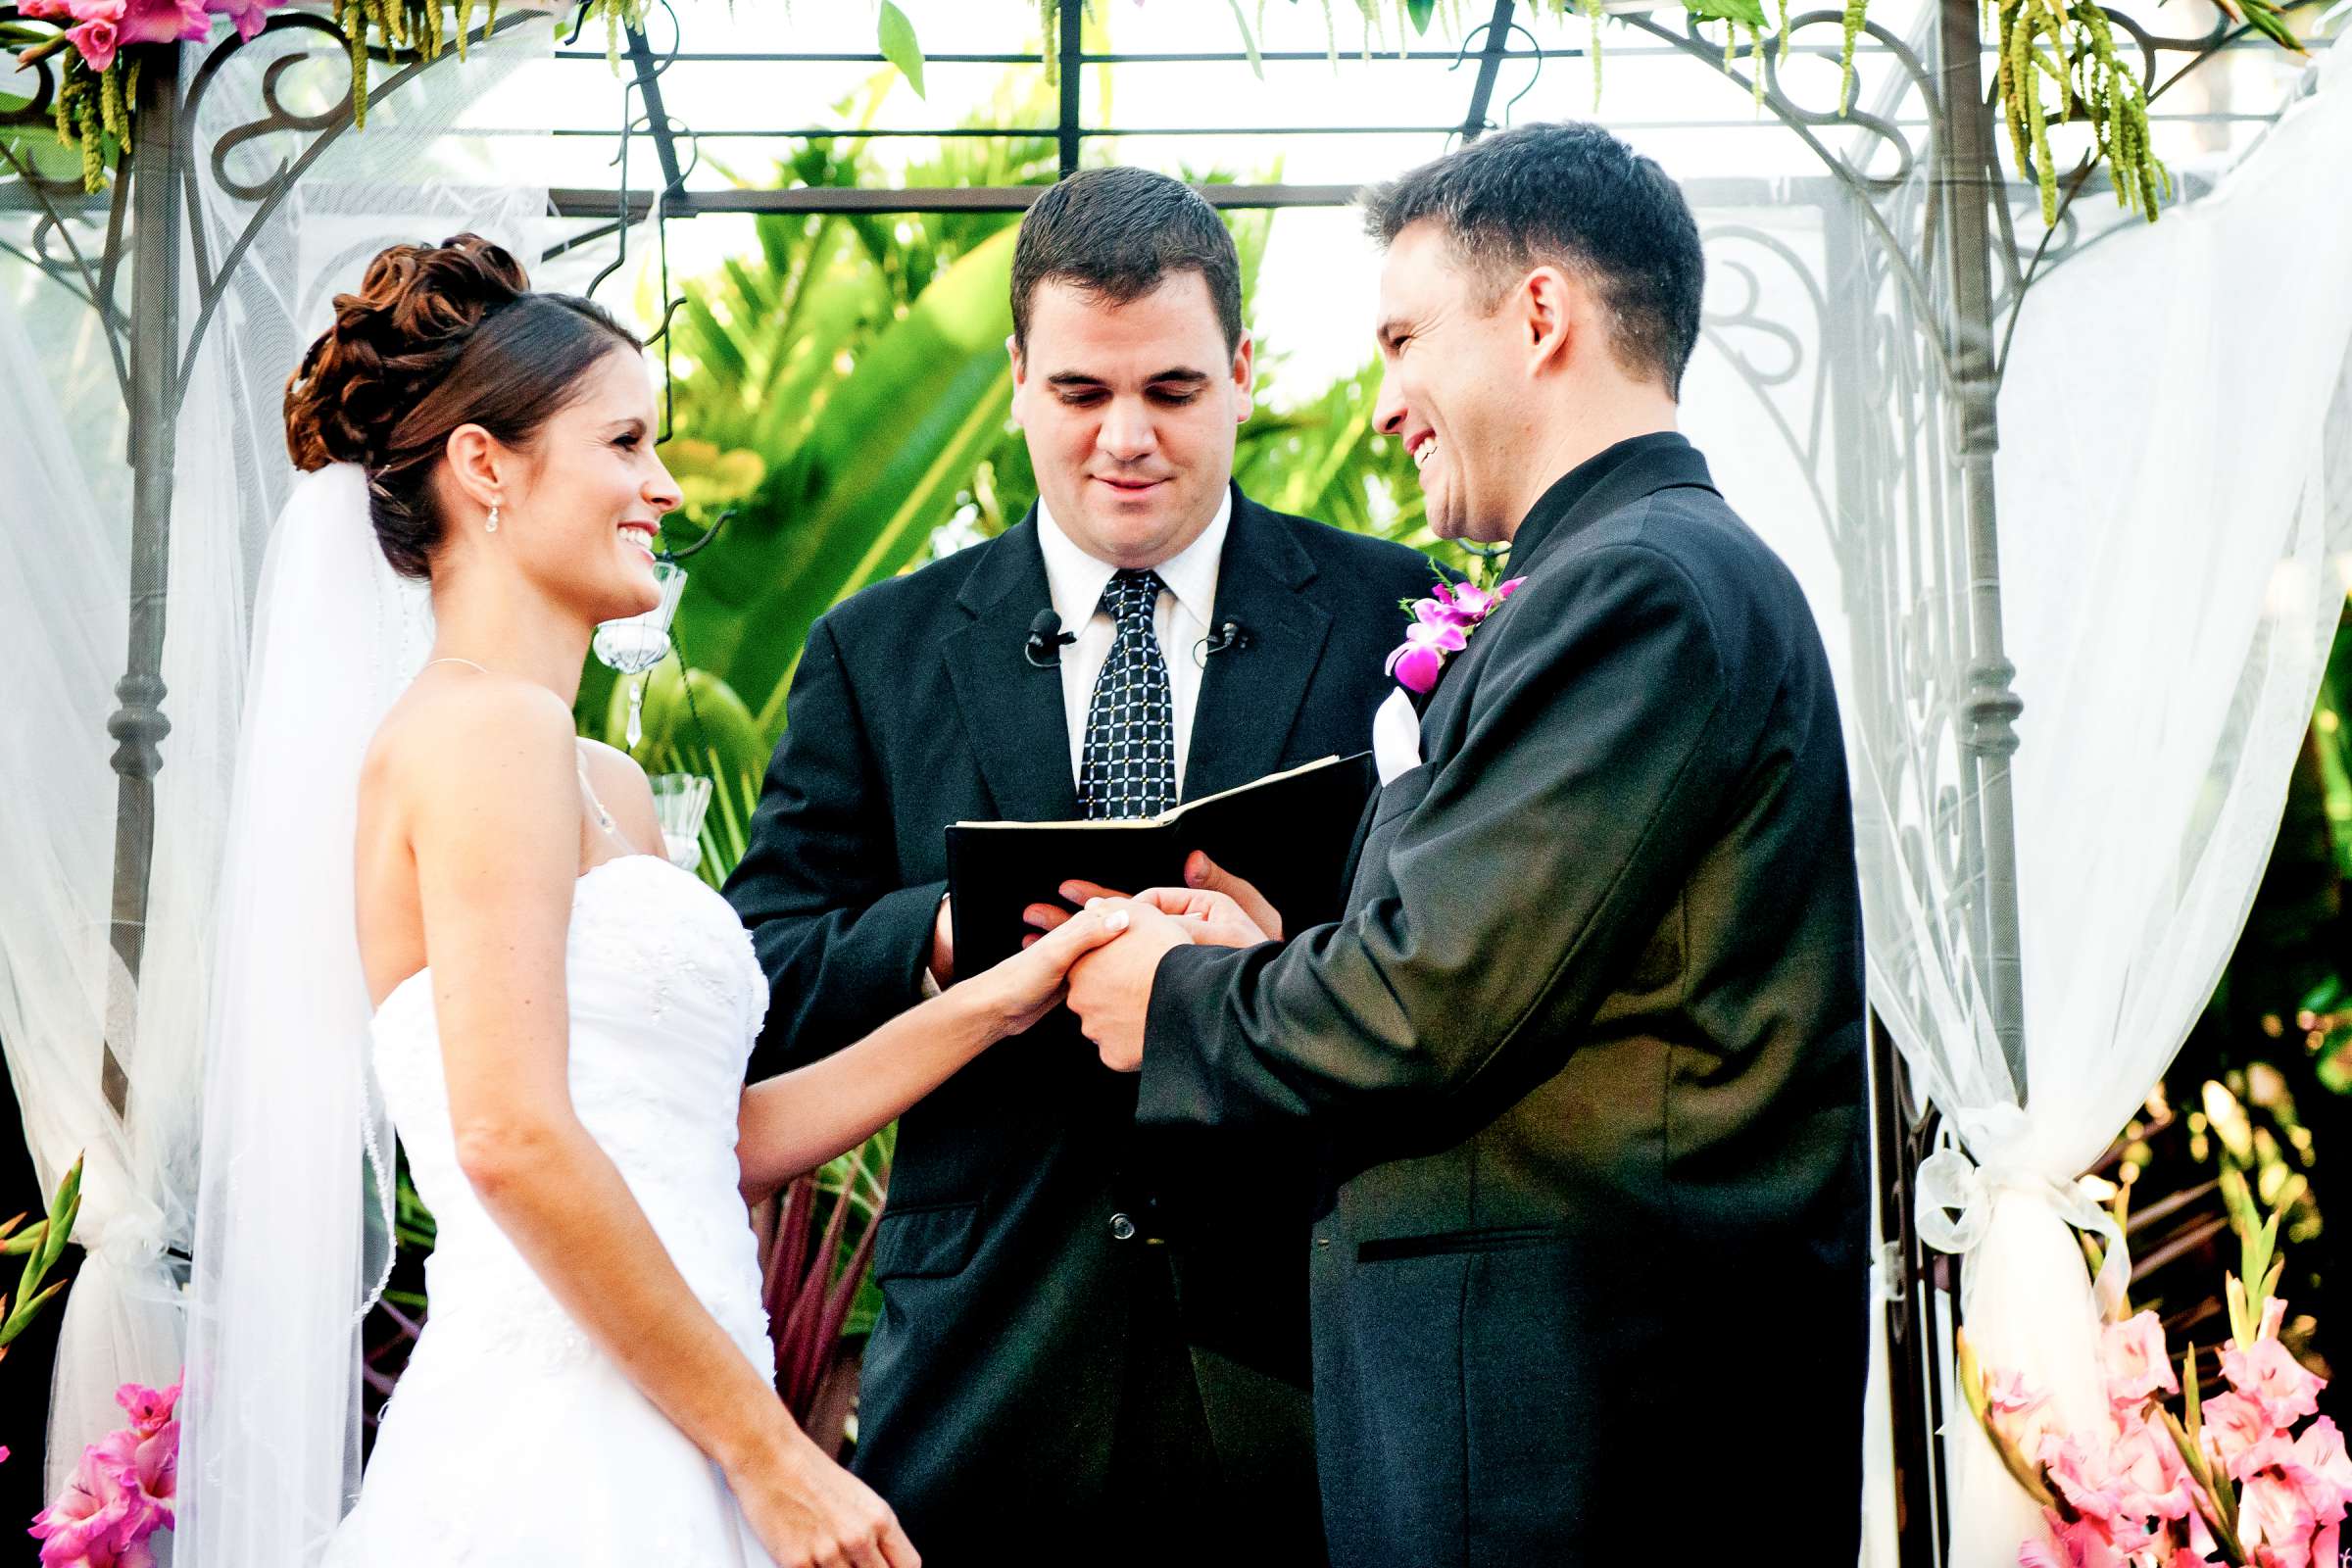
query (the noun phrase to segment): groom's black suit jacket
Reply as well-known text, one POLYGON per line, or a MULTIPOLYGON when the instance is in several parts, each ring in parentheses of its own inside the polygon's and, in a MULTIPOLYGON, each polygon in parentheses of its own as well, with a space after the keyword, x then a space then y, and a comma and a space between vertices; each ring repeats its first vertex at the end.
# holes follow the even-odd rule
POLYGON ((1761 1529, 1808 1564, 1851 1563, 1856 1550, 1866 1319, 1861 928, 1844 754, 1828 662, 1797 583, 1715 492, 1698 453, 1671 432, 1619 443, 1550 488, 1517 531, 1509 572, 1526 580, 1446 668, 1421 720, 1422 765, 1391 781, 1370 812, 1343 920, 1247 951, 1178 948, 1160 961, 1151 1003, 1138 1113, 1148 1125, 1320 1129, 1346 1180, 1311 1243, 1317 1437, 1332 1562, 1339 1565, 1591 1565, 1733 1557, 1761 1529))
MULTIPOLYGON (((1307 1390, 1305 1200, 1266 1165, 1267 1152, 1221 1137, 1186 1151, 1137 1151, 1134 1078, 1104 1069, 1065 1013, 998 1046, 904 1116, 873 1265, 885 1303, 864 1359, 856 1469, 893 1505, 925 1558, 946 1568, 993 1560, 1047 1532, 1039 1560, 1135 1560, 1187 1538, 1186 1521, 1128 1483, 1187 1462, 1223 1468, 1229 1505, 1265 1518, 1264 1554, 1226 1552, 1229 1561, 1320 1560, 1307 1390), (1178 1415, 1151 1413, 1172 1379, 1197 1383, 1214 1455, 1178 1415), (1128 1214, 1141 1234, 1119 1240, 1111 1219, 1128 1214)), ((995 540, 862 591, 813 626, 790 696, 789 729, 771 763, 748 851, 727 895, 751 928, 773 994, 750 1071, 757 1078, 815 1059, 870 1031, 917 1002, 937 906, 946 888, 944 826, 958 819, 1063 819, 1078 816, 1059 672, 1023 658, 1032 618, 1051 603, 1034 515, 995 540)), ((1182 792, 1188 800, 1240 785, 1272 770, 1368 746, 1386 655, 1403 633, 1399 600, 1428 591, 1432 573, 1418 554, 1233 498, 1212 624, 1231 618, 1248 629, 1249 645, 1208 657, 1201 677, 1182 792)))

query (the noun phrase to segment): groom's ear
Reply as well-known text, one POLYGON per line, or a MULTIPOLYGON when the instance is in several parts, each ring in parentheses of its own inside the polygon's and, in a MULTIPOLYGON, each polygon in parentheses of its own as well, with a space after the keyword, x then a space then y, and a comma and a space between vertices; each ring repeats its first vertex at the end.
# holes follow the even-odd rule
POLYGON ((1252 337, 1245 330, 1235 349, 1231 369, 1237 392, 1237 423, 1246 422, 1251 412, 1254 387, 1254 346, 1252 337))
POLYGON ((1576 336, 1592 324, 1587 293, 1559 268, 1541 264, 1528 273, 1503 308, 1516 313, 1518 319, 1512 323, 1524 346, 1530 370, 1537 371, 1563 362, 1578 346, 1576 336))

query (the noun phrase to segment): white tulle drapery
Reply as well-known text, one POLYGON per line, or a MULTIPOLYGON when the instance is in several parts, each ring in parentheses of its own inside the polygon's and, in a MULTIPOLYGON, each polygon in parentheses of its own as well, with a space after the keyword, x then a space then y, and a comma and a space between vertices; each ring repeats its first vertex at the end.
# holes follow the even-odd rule
MULTIPOLYGON (((11 886, 0 906, 0 1037, 45 1187, 81 1153, 88 1159, 78 1238, 89 1253, 65 1300, 46 1462, 52 1492, 77 1462, 83 1446, 121 1421, 112 1395, 123 1380, 168 1385, 181 1372, 185 1298, 179 1262, 195 1245, 205 1031, 220 919, 221 864, 262 555, 294 477, 285 460, 280 405, 286 373, 371 255, 385 245, 475 229, 535 260, 544 230, 546 185, 518 185, 515 171, 546 168, 512 136, 493 142, 461 129, 462 119, 553 46, 550 22, 510 7, 498 38, 420 71, 377 65, 368 129, 334 135, 287 192, 274 193, 275 173, 320 141, 314 128, 255 132, 272 101, 305 116, 332 106, 349 74, 341 47, 316 28, 274 28, 223 60, 194 116, 180 279, 182 343, 205 314, 204 269, 240 255, 206 322, 175 430, 163 709, 172 725, 156 781, 155 851, 141 977, 131 992, 107 942, 118 798, 106 729, 126 654, 130 526, 124 403, 96 316, 66 280, 0 254, 0 658, 22 688, 0 711, 0 853, 11 886), (101 1090, 101 1049, 111 1044, 128 1078, 127 1113, 118 1118, 101 1090), (136 997, 110 1019, 108 1000, 136 997)), ((41 236, 40 250, 58 256, 75 242, 94 258, 104 234, 103 211, 41 236)), ((234 1180, 256 1198, 274 1180, 267 1151, 243 1150, 234 1180)), ((204 1414, 200 1398, 183 1407, 192 1457, 204 1414)), ((339 1438, 326 1451, 341 1486, 348 1445, 339 1438)), ((240 1566, 281 1560, 268 1551, 239 1549, 240 1566)), ((240 1375, 266 1384, 271 1363, 263 1356, 240 1375)))
MULTIPOLYGON (((1964 1257, 1963 1316, 1985 1363, 2024 1370, 2082 1420, 2104 1413, 2095 1352, 2100 1310, 2072 1227, 2113 1229, 2074 1184, 2138 1107, 2186 1036, 2232 951, 2274 841, 2292 766, 2352 578, 2352 292, 2319 282, 2281 308, 2260 280, 2352 276, 2352 62, 2338 50, 2311 70, 2298 100, 2209 192, 2151 224, 2119 223, 2050 269, 2029 290, 2001 385, 1996 475, 2003 630, 2024 709, 2012 769, 2027 1067, 2023 1108, 1990 1016, 1979 791, 1961 748, 1970 687, 1969 569, 1941 374, 1886 269, 1787 208, 1712 222, 1709 336, 1686 385, 1686 425, 1736 501, 1803 577, 1838 667, 1853 773, 1872 1002, 1950 1137, 1920 1172, 1922 1237, 1964 1257), (1770 255, 1802 256, 1826 277, 1820 368, 1789 363, 1756 329, 1802 319, 1809 304, 1770 255)), ((2040 1521, 1958 1403, 1946 1396, 1954 1564, 2007 1568, 2040 1521)), ((1866 1529, 1866 1561, 1891 1561, 1890 1498, 1880 1490, 1866 1529)), ((1884 1480, 1883 1388, 1874 1397, 1874 1484, 1884 1480)), ((2100 1284, 2121 1287, 2123 1250, 2098 1234, 2116 1267, 2100 1284)))
MULTIPOLYGON (((2027 718, 2015 768, 2029 1087, 2025 1105, 1964 1101, 1951 1107, 1978 1171, 1922 1201, 1960 1198, 1959 1226, 1984 1216, 1963 1277, 1968 1333, 1986 1364, 2025 1370, 2080 1420, 2102 1414, 2093 1304, 2063 1209, 2047 1200, 2092 1162, 2144 1100, 2207 1002, 2238 937, 2275 839, 2293 764, 2352 580, 2352 293, 2334 282, 2352 274, 2352 57, 2337 49, 2313 70, 2312 91, 2208 195, 2150 227, 2120 234, 2051 273, 2028 298, 2000 405, 2005 614, 2027 718), (2262 295, 2286 274, 2326 281, 2279 309, 2262 295)), ((1953 1562, 1963 1568, 2015 1563, 2021 1530, 2038 1523, 1974 1429, 1955 1447, 1953 1562)))

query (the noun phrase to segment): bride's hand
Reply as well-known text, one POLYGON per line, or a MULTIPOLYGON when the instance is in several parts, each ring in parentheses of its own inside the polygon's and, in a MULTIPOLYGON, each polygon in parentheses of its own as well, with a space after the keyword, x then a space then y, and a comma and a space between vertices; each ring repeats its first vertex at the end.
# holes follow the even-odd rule
POLYGON ((1001 1016, 1003 1035, 1017 1034, 1033 1026, 1064 998, 1068 969, 1087 954, 1112 940, 1129 925, 1129 914, 1121 902, 1103 900, 1066 919, 1048 935, 1030 938, 1022 951, 965 984, 977 986, 1001 1016))
POLYGON ((749 1524, 779 1568, 919 1568, 919 1557, 888 1505, 872 1490, 823 1453, 796 1429, 787 1441, 783 1454, 755 1465, 728 1468, 728 1483, 749 1524))

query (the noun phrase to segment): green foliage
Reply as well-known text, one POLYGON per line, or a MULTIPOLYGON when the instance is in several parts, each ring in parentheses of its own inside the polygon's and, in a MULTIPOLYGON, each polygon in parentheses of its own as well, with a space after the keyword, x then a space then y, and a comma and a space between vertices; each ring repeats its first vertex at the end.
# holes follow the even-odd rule
POLYGON ((7 1347, 22 1335, 47 1303, 66 1288, 65 1279, 43 1284, 48 1272, 61 1261, 78 1216, 83 1161, 79 1155, 60 1183, 43 1219, 21 1233, 16 1229, 24 1217, 21 1214, 0 1225, 0 1253, 24 1256, 15 1295, 0 1295, 0 1357, 5 1355, 7 1347))

